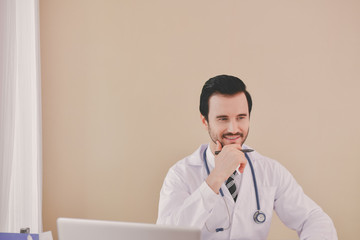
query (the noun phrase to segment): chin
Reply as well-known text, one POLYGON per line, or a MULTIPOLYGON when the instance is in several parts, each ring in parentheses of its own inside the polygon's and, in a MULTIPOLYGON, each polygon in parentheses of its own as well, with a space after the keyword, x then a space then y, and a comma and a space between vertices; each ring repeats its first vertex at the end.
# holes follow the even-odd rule
POLYGON ((235 144, 242 145, 243 142, 241 140, 233 141, 226 140, 222 142, 225 143, 222 145, 226 145, 235 144))

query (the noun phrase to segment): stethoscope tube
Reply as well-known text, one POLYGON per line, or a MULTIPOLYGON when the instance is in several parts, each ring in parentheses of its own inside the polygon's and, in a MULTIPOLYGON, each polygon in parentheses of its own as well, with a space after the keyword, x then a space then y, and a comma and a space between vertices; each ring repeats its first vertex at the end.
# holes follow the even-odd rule
POLYGON ((266 218, 266 216, 260 209, 260 204, 259 200, 257 184, 256 180, 255 173, 252 163, 252 162, 247 154, 248 153, 245 153, 245 157, 246 157, 249 163, 252 174, 253 181, 254 185, 255 192, 257 205, 257 210, 254 215, 253 218, 255 222, 255 223, 259 224, 265 222, 266 218))
MULTIPOLYGON (((247 153, 244 153, 246 158, 249 163, 252 175, 254 188, 255 192, 257 208, 257 210, 254 215, 253 218, 255 222, 256 223, 261 224, 259 223, 264 223, 266 219, 266 215, 260 210, 260 203, 259 198, 257 185, 255 173, 252 163, 247 153)), ((207 147, 204 151, 203 156, 204 163, 206 168, 207 174, 210 175, 210 172, 209 167, 207 161, 206 155, 207 147)), ((219 193, 220 191, 221 196, 224 197, 224 194, 221 188, 220 187, 219 193)))
POLYGON ((257 210, 260 210, 260 206, 258 192, 257 184, 254 170, 252 163, 248 155, 245 152, 245 157, 246 157, 249 163, 251 169, 252 175, 254 186, 256 197, 257 206, 257 210))

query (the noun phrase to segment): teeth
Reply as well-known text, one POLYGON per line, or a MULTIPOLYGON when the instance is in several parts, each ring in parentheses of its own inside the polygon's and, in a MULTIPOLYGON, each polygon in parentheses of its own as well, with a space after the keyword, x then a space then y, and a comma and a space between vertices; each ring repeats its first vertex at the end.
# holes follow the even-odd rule
POLYGON ((228 139, 233 140, 238 138, 238 136, 234 137, 225 137, 228 139))

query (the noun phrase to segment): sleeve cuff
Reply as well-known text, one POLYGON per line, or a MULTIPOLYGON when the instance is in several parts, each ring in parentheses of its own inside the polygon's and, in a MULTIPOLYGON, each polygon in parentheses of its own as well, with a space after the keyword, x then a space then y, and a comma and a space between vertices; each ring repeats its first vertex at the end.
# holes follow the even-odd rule
POLYGON ((216 194, 208 185, 205 180, 200 187, 200 192, 204 205, 205 209, 210 212, 214 207, 221 197, 220 194, 216 194))

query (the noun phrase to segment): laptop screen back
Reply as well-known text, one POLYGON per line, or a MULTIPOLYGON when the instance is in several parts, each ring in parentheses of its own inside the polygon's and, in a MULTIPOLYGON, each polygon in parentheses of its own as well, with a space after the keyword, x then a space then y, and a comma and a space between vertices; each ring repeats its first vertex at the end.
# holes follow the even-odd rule
POLYGON ((201 233, 200 229, 176 227, 160 225, 140 223, 119 222, 113 221, 89 220, 84 219, 58 218, 57 223, 59 240, 103 240, 171 240, 201 240, 201 233))

